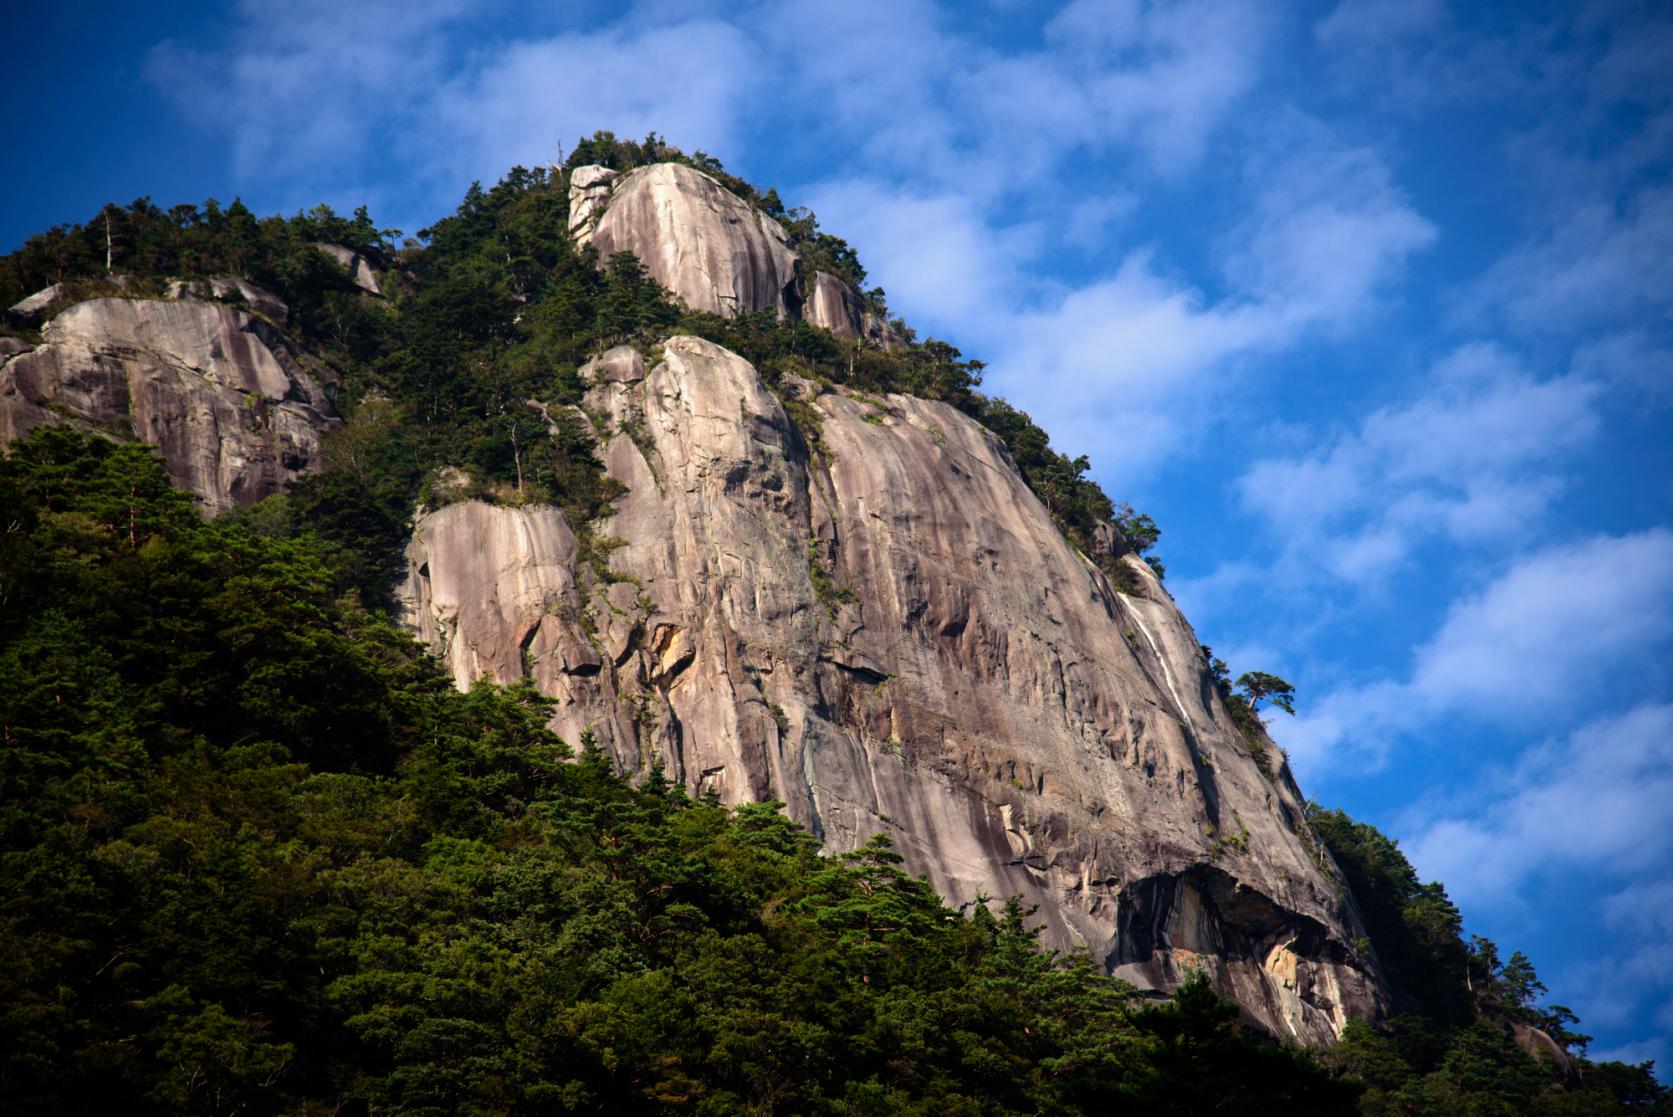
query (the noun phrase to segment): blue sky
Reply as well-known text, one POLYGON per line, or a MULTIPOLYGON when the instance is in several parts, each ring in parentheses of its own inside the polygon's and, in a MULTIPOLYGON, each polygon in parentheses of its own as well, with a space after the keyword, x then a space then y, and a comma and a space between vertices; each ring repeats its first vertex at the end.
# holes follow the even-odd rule
POLYGON ((1441 0, 933 5, 922 0, 538 5, 457 0, 248 0, 235 6, 62 3, 30 11, 29 49, 8 57, 10 173, 0 183, 0 246, 144 194, 162 203, 239 196, 260 212, 369 202, 378 221, 415 231, 450 209, 470 181, 546 160, 591 130, 657 131, 818 212, 825 227, 854 243, 898 314, 990 363, 988 387, 1031 411, 1069 451, 1088 453, 1106 489, 1158 518, 1171 587, 1204 638, 1238 670, 1271 670, 1298 684, 1300 717, 1274 726, 1308 792, 1396 835, 1424 874, 1444 880, 1475 930, 1530 953, 1557 1000, 1578 1010, 1605 1057, 1673 1059, 1673 192, 1673 10, 1653 3, 1450 5, 1441 0))

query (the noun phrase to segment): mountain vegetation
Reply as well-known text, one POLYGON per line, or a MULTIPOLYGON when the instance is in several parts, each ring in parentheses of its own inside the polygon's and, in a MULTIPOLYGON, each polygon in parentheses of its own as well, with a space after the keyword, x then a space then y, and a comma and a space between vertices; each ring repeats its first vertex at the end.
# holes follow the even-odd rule
MULTIPOLYGON (((723 318, 683 311, 628 253, 603 261, 566 238, 568 196, 557 173, 517 169, 415 239, 328 210, 258 219, 244 206, 111 206, 85 225, 45 232, 0 261, 0 304, 59 283, 152 298, 169 278, 239 273, 289 302, 288 332, 340 375, 343 427, 329 437, 326 469, 252 509, 204 520, 146 447, 45 428, 0 456, 0 1070, 0 1094, 13 1112, 260 1113, 1235 1113, 1570 1114, 1673 1111, 1649 1064, 1590 1063, 1572 1011, 1539 1003, 1544 989, 1527 958, 1466 937, 1442 886, 1422 883, 1392 840, 1336 811, 1314 810, 1310 828, 1354 895, 1397 1009, 1386 1025, 1351 1024, 1336 1048, 1314 1055, 1248 1032, 1200 976, 1165 1000, 1104 977, 1096 960, 1043 951, 1023 907, 976 896, 955 910, 906 873, 885 841, 833 858, 768 802, 734 808, 691 798, 656 771, 633 786, 588 739, 564 743, 547 730, 548 701, 527 686, 459 691, 388 614, 414 507, 465 496, 560 505, 583 536, 619 493, 595 460, 578 368, 604 348, 693 332, 741 353, 782 389, 791 379, 945 400, 993 429, 1065 534, 1114 576, 1158 541, 1155 522, 1110 498, 1023 413, 980 392, 981 363, 932 338, 884 351, 765 313, 723 318), (386 271, 386 298, 368 298, 316 244, 348 246, 386 271)), ((858 259, 809 215, 652 136, 636 145, 602 133, 577 146, 570 164, 690 161, 785 222, 803 259, 864 290, 858 259)), ((1259 703, 1292 708, 1293 688, 1257 671, 1232 684, 1222 663, 1223 693, 1257 724, 1259 703)), ((818 425, 786 390, 786 406, 817 453, 818 425)))
POLYGON ((1239 1034, 1233 1010, 1198 980, 1171 1002, 1153 1001, 1075 959, 1041 951, 1019 907, 948 909, 881 840, 845 857, 820 857, 810 836, 767 803, 729 809, 692 800, 658 773, 631 787, 587 740, 576 753, 546 730, 547 702, 527 686, 460 693, 407 635, 333 590, 332 555, 319 538, 272 539, 235 516, 203 521, 147 449, 48 428, 12 447, 0 464, 0 508, 11 525, 0 564, 0 733, 5 743, 0 825, 0 1087, 12 1112, 259 1113, 1080 1113, 1127 1104, 1153 1112, 1317 1112, 1350 1112, 1358 1089, 1307 1054, 1239 1034))

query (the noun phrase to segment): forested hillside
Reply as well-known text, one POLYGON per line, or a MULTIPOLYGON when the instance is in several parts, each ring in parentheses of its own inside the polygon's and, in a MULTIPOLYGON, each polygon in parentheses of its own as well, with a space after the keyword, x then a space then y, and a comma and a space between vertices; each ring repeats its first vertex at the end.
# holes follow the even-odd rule
MULTIPOLYGON (((682 312, 626 253, 601 263, 564 236, 567 201, 556 174, 517 170, 415 240, 328 211, 259 220, 242 206, 112 207, 87 225, 43 234, 0 262, 0 304, 60 281, 89 296, 110 291, 109 271, 135 276, 124 297, 158 295, 167 279, 237 273, 273 289, 291 306, 284 329, 337 371, 343 427, 329 436, 327 466, 288 494, 206 521, 144 446, 48 428, 6 449, 0 473, 0 1094, 12 1112, 279 1113, 1247 1113, 1574 1114, 1673 1109, 1648 1066, 1588 1063, 1572 1012, 1548 1004, 1529 960, 1473 939, 1440 884, 1422 884, 1393 842, 1340 813, 1316 809, 1310 822, 1350 884, 1395 1001, 1389 1022, 1351 1024, 1335 1049, 1303 1052, 1247 1030, 1201 979, 1163 1000, 1102 975, 1101 961, 1042 951, 1023 908, 991 896, 948 907, 881 842, 832 858, 767 802, 731 808, 692 799, 657 771, 630 784, 588 740, 561 742, 547 730, 548 701, 528 686, 458 691, 388 612, 415 506, 471 495, 507 504, 556 503, 584 532, 617 495, 595 458, 576 369, 605 346, 693 333, 729 347, 763 370, 948 401, 996 431, 1065 534, 1102 565, 1156 543, 1155 524, 1112 501, 1023 414, 978 392, 981 364, 932 339, 884 352, 763 313, 728 319, 682 312), (385 271, 385 298, 371 298, 314 245, 324 240, 363 254, 385 271)), ((803 211, 788 213, 800 250, 862 285, 858 259, 803 211)), ((576 158, 613 164, 687 157, 657 140, 627 145, 599 135, 576 158)), ((783 214, 775 191, 748 195, 783 214)))

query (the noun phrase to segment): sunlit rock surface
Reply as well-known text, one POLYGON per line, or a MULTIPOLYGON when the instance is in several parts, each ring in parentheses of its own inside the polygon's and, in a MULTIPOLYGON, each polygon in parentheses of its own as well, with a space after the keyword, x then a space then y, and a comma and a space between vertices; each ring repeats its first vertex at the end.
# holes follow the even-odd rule
POLYGON ((826 272, 817 271, 806 285, 806 296, 802 306, 803 319, 810 324, 822 327, 845 339, 863 340, 885 349, 891 349, 902 343, 899 333, 884 319, 868 310, 864 303, 848 284, 826 272))
MULTIPOLYGON (((184 287, 175 299, 95 298, 62 310, 43 327, 42 344, 0 356, 0 439, 11 440, 42 424, 66 424, 123 438, 135 438, 158 446, 174 483, 200 496, 206 513, 245 506, 282 489, 318 460, 321 436, 335 421, 325 392, 304 361, 275 328, 243 308, 195 297, 184 287)), ((214 281, 222 290, 283 317, 284 303, 245 281, 214 281)))
POLYGON ((726 315, 772 307, 782 314, 795 314, 799 301, 795 259, 786 232, 775 220, 755 210, 708 175, 681 164, 663 163, 642 167, 613 179, 597 174, 605 168, 578 167, 571 175, 571 228, 593 226, 590 238, 603 262, 622 250, 636 253, 650 275, 694 309, 726 315))
POLYGON ((363 254, 345 246, 327 242, 319 242, 315 246, 344 269, 353 283, 367 293, 374 295, 382 295, 381 281, 370 260, 363 254))
POLYGON ((1267 1029, 1312 1042, 1331 1039, 1349 1017, 1375 1015, 1383 1000, 1373 964, 1354 950, 1361 931, 1332 865, 1304 829, 1302 801, 1286 771, 1263 774, 1218 697, 1190 627, 1144 565, 1130 557, 1132 593, 1121 593, 1060 535, 995 436, 949 406, 895 395, 878 401, 793 383, 819 421, 798 427, 747 361, 704 340, 674 337, 651 368, 630 350, 614 350, 584 371, 609 473, 628 488, 610 519, 594 528, 607 578, 595 577, 555 509, 452 505, 419 521, 404 598, 409 619, 465 687, 478 675, 504 682, 527 676, 559 701, 554 725, 573 743, 589 728, 627 771, 646 770, 656 757, 693 792, 716 791, 725 802, 779 798, 833 850, 850 849, 883 831, 950 902, 1018 894, 1038 905, 1052 946, 1085 948, 1121 977, 1164 988, 1201 965, 1267 1029))
POLYGON ((620 176, 618 171, 598 165, 577 167, 569 175, 569 213, 568 234, 578 245, 590 243, 599 214, 609 200, 613 183, 620 176))

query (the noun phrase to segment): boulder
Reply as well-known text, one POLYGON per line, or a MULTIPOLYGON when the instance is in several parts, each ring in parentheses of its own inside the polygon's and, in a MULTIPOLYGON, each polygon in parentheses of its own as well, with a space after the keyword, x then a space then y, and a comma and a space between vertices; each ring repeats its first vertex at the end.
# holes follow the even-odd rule
POLYGON ((42 345, 6 358, 0 366, 0 439, 9 441, 40 425, 63 423, 121 438, 135 438, 158 446, 173 482, 199 496, 209 514, 250 504, 286 487, 319 458, 321 436, 336 422, 324 389, 298 352, 266 322, 235 306, 189 298, 175 300, 96 298, 68 307, 45 326, 42 345))
POLYGON ((361 253, 341 245, 327 242, 318 242, 314 246, 331 258, 347 272, 352 282, 358 287, 372 295, 382 295, 382 290, 378 274, 367 257, 361 253))
POLYGON ((528 676, 558 701, 553 726, 573 743, 589 728, 629 773, 657 761, 694 793, 715 792, 727 803, 777 798, 832 851, 852 850, 880 832, 952 903, 1019 894, 1039 908, 1049 946, 1086 949, 1109 970, 1145 986, 1169 987, 1200 967, 1264 1029, 1308 1042, 1329 1042, 1350 1018, 1378 1015, 1387 999, 1374 962, 1358 951, 1364 932, 1339 874, 1306 825, 1303 801, 1283 766, 1265 772, 1229 716, 1190 627, 1148 568, 1131 555, 1123 593, 1058 532, 996 436, 948 405, 896 395, 878 399, 785 379, 817 426, 798 426, 748 361, 707 341, 675 336, 642 374, 621 351, 594 364, 585 411, 598 422, 606 470, 628 490, 592 537, 613 540, 605 579, 580 558, 555 510, 459 505, 422 518, 414 538, 404 599, 409 622, 442 655, 462 687, 484 672, 502 681, 528 676))
POLYGON ((643 380, 645 373, 644 359, 637 349, 628 345, 612 347, 603 354, 582 366, 577 372, 585 384, 617 383, 630 384, 643 380))
POLYGON ((602 262, 621 251, 631 251, 643 262, 649 274, 691 308, 727 316, 767 308, 792 316, 799 312, 797 261, 787 234, 779 223, 750 206, 708 175, 679 163, 640 167, 614 180, 590 238, 602 262))

